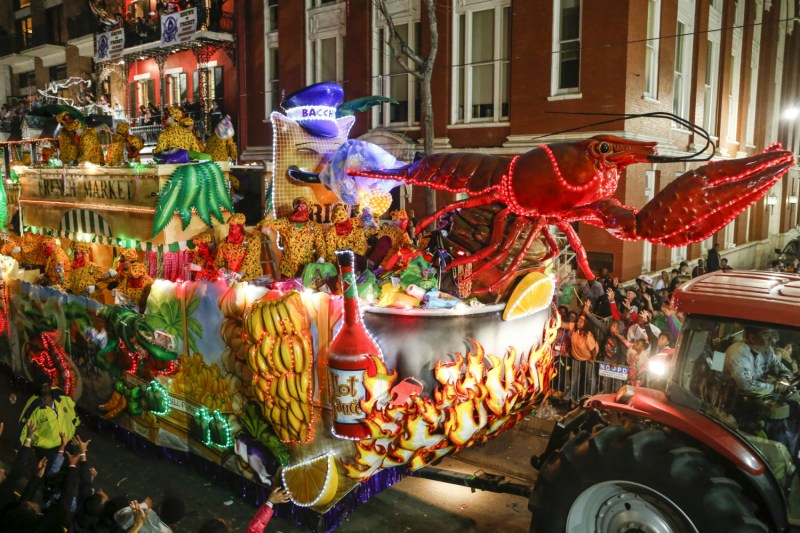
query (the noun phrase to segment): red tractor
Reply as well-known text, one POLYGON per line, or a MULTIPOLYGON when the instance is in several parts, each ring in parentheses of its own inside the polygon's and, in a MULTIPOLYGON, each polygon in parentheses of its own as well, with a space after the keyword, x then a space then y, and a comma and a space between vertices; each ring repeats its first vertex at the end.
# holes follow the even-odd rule
POLYGON ((533 532, 704 532, 785 531, 800 530, 800 480, 797 469, 800 427, 796 383, 782 381, 781 375, 757 392, 744 386, 739 368, 732 361, 744 357, 759 358, 758 352, 745 352, 753 335, 763 335, 763 357, 782 357, 782 366, 794 375, 798 367, 792 356, 800 356, 800 275, 772 272, 746 271, 708 274, 683 284, 675 294, 676 305, 686 316, 678 342, 674 362, 665 392, 648 388, 623 387, 618 393, 593 396, 557 423, 545 452, 531 461, 540 472, 529 502, 533 532))

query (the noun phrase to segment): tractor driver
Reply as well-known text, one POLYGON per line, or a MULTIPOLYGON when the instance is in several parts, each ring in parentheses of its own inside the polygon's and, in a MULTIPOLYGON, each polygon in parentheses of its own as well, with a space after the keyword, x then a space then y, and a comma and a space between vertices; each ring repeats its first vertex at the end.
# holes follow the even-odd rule
POLYGON ((787 396, 795 392, 795 388, 788 382, 793 376, 791 371, 774 351, 773 346, 777 336, 776 332, 770 329, 748 326, 744 328, 742 341, 732 344, 726 352, 724 371, 736 382, 740 393, 763 397, 768 395, 787 396))

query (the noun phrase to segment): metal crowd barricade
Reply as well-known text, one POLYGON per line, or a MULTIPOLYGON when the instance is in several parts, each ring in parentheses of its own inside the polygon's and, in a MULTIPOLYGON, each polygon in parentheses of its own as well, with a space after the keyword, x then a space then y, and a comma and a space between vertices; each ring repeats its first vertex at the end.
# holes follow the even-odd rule
POLYGON ((590 361, 580 361, 568 356, 555 358, 557 373, 551 385, 556 397, 568 398, 577 404, 587 397, 596 394, 615 393, 628 381, 629 371, 628 367, 616 366, 605 363, 598 363, 590 361))

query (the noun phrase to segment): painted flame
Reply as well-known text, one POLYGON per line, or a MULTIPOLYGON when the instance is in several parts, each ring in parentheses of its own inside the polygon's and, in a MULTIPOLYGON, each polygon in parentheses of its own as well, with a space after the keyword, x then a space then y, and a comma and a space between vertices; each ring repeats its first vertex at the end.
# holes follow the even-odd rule
POLYGON ((365 481, 381 469, 406 464, 414 471, 463 448, 482 443, 511 428, 545 399, 556 372, 551 348, 561 320, 555 312, 545 327, 542 344, 518 360, 518 352, 511 346, 503 357, 485 353, 482 344, 472 339, 473 348, 465 355, 456 352, 455 361, 437 362, 434 372, 438 385, 431 396, 411 396, 404 404, 392 406, 390 392, 397 379, 397 372, 388 370, 382 360, 374 359, 377 370, 374 376, 365 376, 366 397, 361 404, 373 437, 356 442, 356 453, 352 461, 342 464, 347 477, 365 481))

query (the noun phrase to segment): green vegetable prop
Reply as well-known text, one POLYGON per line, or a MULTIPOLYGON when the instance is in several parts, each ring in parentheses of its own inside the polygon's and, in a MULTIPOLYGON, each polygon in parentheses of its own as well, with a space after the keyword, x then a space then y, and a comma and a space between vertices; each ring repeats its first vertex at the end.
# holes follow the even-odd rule
POLYGON ((171 410, 168 391, 157 381, 153 380, 148 385, 146 392, 145 398, 149 411, 158 416, 166 416, 171 410))
POLYGON ((243 428, 253 439, 265 446, 274 457, 279 461, 282 466, 288 466, 291 459, 287 448, 278 438, 268 423, 260 416, 258 407, 254 403, 250 402, 247 406, 244 414, 240 419, 243 428))
POLYGON ((330 280, 336 280, 338 275, 338 270, 333 264, 325 262, 315 262, 307 264, 304 269, 302 277, 304 286, 309 288, 318 289, 324 285, 330 284, 330 280))

